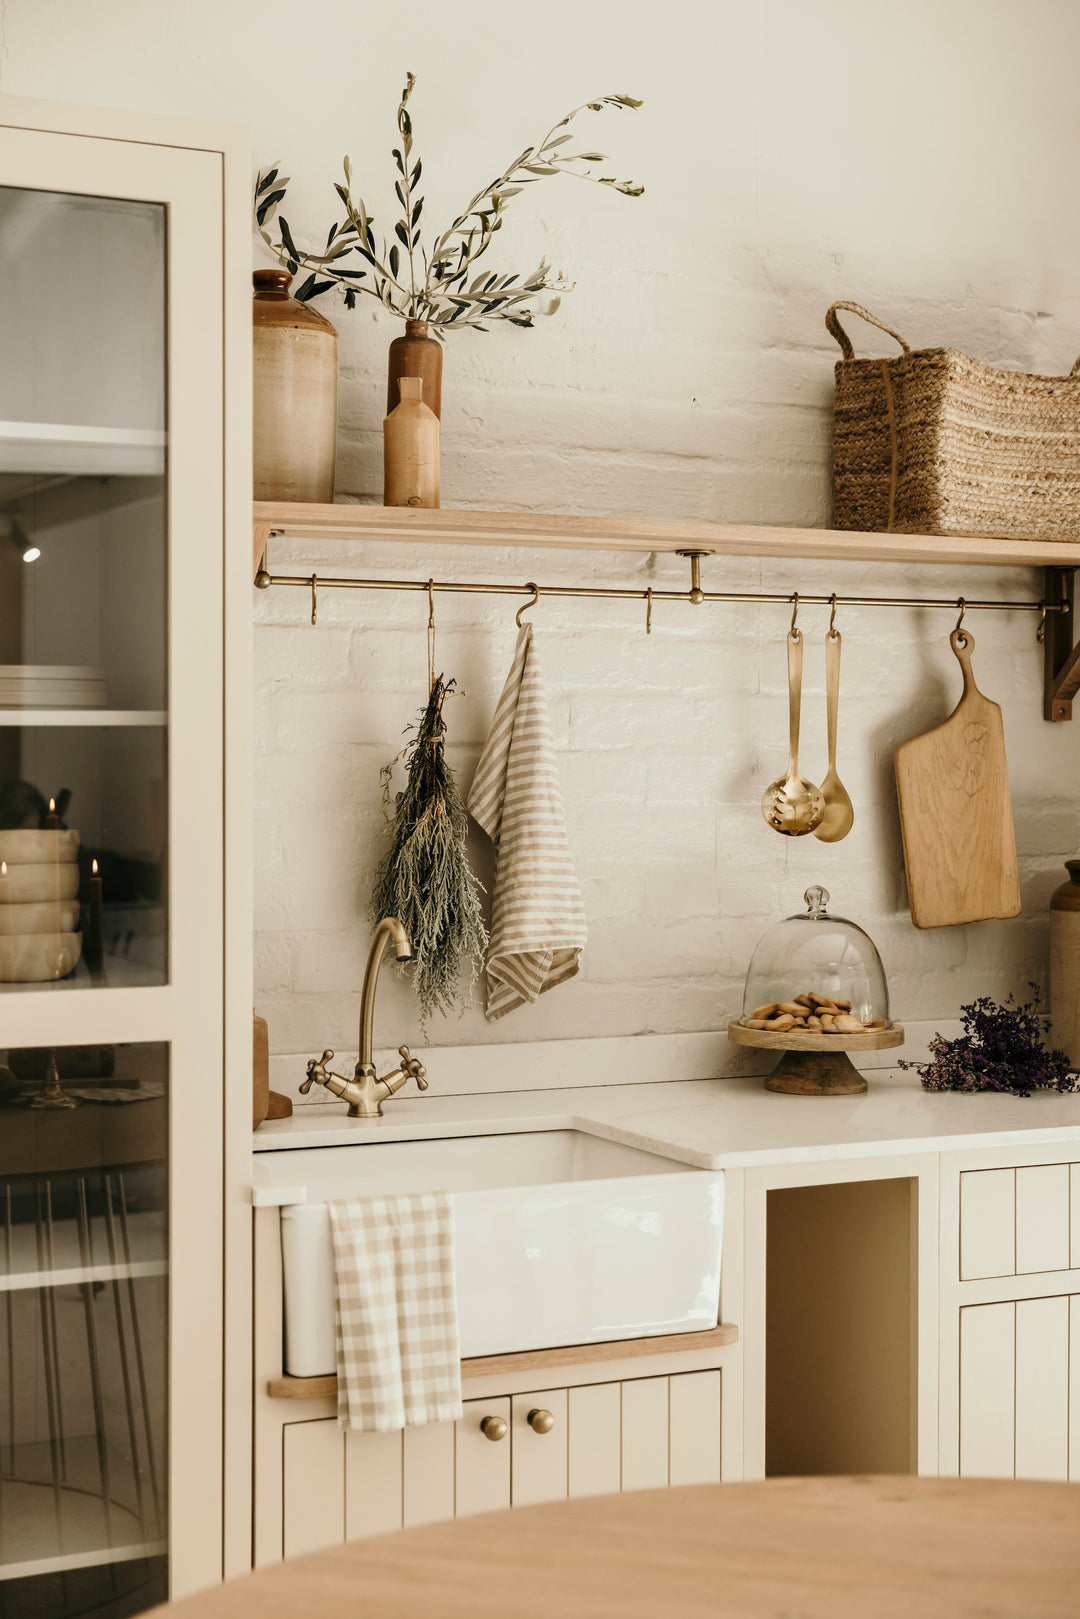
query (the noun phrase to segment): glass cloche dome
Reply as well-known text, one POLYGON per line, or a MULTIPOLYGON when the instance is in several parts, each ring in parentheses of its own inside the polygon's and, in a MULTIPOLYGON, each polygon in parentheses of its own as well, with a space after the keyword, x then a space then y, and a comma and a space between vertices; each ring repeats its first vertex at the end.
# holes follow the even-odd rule
POLYGON ((745 980, 742 1023, 776 1017, 778 1007, 808 1009, 811 1031, 820 1026, 820 1003, 837 1010, 844 1018, 858 1021, 868 1033, 890 1027, 888 990, 882 963, 872 940, 855 922, 828 913, 829 892, 814 885, 805 891, 806 911, 776 923, 763 935, 753 954, 745 980))

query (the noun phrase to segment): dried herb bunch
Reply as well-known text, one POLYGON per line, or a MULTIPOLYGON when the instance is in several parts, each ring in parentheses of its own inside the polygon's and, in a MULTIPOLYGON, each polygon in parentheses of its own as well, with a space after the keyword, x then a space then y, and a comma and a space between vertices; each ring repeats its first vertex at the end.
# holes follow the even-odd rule
POLYGON ((395 190, 402 216, 394 224, 394 240, 376 243, 372 216, 353 189, 350 157, 344 159, 344 183, 334 183, 346 217, 331 223, 322 254, 298 249, 286 219, 277 212, 289 182, 276 165, 257 174, 254 201, 255 223, 264 242, 294 276, 303 268, 310 273, 292 296, 305 302, 337 286, 348 309, 355 308, 357 293, 369 293, 398 317, 429 321, 437 334, 467 327, 486 332, 490 320, 505 319, 518 326, 532 327, 535 316, 553 314, 572 283, 542 260, 531 274, 472 273, 502 225, 507 203, 527 185, 550 176, 566 175, 605 186, 632 198, 644 194, 641 184, 591 172, 591 165, 607 161, 605 154, 593 151, 569 153, 562 150, 573 138, 567 128, 581 112, 639 108, 643 103, 627 95, 606 95, 585 103, 562 118, 537 145, 527 147, 509 167, 475 195, 428 251, 420 240, 424 200, 420 190, 422 161, 413 157, 413 129, 408 104, 416 79, 408 73, 397 114, 399 144, 391 151, 396 169, 395 190), (276 241, 267 228, 276 221, 276 241))
POLYGON ((1032 1000, 1018 1005, 1010 994, 1004 1006, 985 996, 961 1008, 964 1034, 951 1041, 936 1033, 929 1045, 933 1061, 924 1065, 901 1060, 899 1067, 918 1071, 923 1087, 932 1091, 997 1092, 1029 1097, 1035 1090, 1072 1091, 1080 1089, 1080 1076, 1070 1076, 1068 1057, 1062 1052, 1048 1049, 1044 1041, 1045 1019, 1040 1012, 1040 993, 1037 985, 1031 982, 1032 1000))
POLYGON ((436 677, 415 734, 398 757, 405 762, 406 784, 391 804, 394 760, 381 771, 384 800, 391 829, 392 843, 377 871, 371 903, 372 921, 388 915, 398 917, 411 941, 414 957, 412 978, 419 999, 422 1027, 434 1012, 448 1012, 457 1000, 461 972, 468 967, 470 992, 488 941, 480 904, 481 887, 469 865, 466 848, 467 815, 453 772, 445 758, 443 704, 455 684, 436 677))

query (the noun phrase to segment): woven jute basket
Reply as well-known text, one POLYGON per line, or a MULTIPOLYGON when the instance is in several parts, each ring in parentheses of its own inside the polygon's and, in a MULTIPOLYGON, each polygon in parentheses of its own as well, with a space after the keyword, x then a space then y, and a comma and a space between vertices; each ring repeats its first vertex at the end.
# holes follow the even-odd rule
POLYGON ((839 301, 828 310, 825 323, 843 353, 835 368, 834 447, 834 527, 845 530, 948 535, 1075 539, 1080 550, 1080 358, 1068 377, 1030 375, 985 365, 952 348, 912 350, 901 335, 854 302, 839 301), (903 352, 894 359, 858 359, 836 312, 852 311, 896 340, 903 352))

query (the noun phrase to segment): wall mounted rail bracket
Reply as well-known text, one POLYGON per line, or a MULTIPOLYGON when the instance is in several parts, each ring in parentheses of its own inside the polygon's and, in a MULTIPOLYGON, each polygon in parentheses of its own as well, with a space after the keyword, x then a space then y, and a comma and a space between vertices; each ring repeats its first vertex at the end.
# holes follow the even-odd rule
POLYGON ((1044 719, 1051 722, 1069 721, 1072 717, 1072 701, 1080 689, 1080 642, 1074 644, 1075 592, 1075 568, 1050 566, 1045 569, 1044 600, 1048 608, 1059 609, 1047 614, 1044 624, 1044 719))
POLYGON ((700 605, 706 598, 701 586, 700 564, 703 557, 714 555, 714 551, 703 549, 679 549, 677 555, 690 559, 691 567, 691 587, 689 593, 689 600, 696 605, 700 605))

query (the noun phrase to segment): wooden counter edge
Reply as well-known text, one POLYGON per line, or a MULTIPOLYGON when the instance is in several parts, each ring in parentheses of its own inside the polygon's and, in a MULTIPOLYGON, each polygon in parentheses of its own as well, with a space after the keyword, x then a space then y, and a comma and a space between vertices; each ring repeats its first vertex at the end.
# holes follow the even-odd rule
MULTIPOLYGON (((462 1379, 522 1371, 720 1347, 738 1342, 739 1328, 732 1324, 721 1324, 714 1328, 702 1331, 588 1344, 465 1359, 461 1363, 462 1379)), ((312 1377, 284 1376, 268 1380, 267 1392, 272 1398, 303 1399, 334 1397, 337 1392, 337 1376, 332 1374, 312 1377)))

